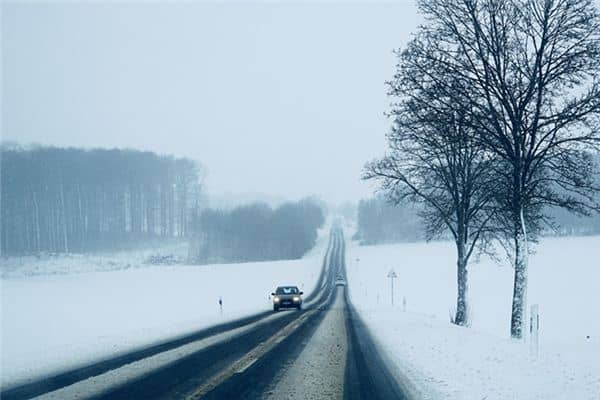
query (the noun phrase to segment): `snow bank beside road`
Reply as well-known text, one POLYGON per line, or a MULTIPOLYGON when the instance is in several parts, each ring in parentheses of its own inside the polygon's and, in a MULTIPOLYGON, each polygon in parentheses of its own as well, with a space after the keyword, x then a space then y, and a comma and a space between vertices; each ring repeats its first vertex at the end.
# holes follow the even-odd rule
POLYGON ((8 387, 38 378, 44 375, 106 357, 209 326, 270 309, 272 305, 268 297, 277 284, 299 284, 308 293, 314 288, 320 272, 328 239, 328 231, 323 231, 315 248, 301 260, 194 266, 133 267, 129 269, 64 275, 32 276, 0 279, 2 308, 1 363, 2 387, 8 387), (221 316, 218 304, 219 295, 223 298, 224 308, 221 316))
POLYGON ((512 269, 498 266, 487 258, 470 267, 470 295, 472 307, 472 328, 460 328, 449 323, 449 317, 455 303, 455 254, 451 243, 422 243, 376 246, 349 246, 347 257, 348 280, 352 301, 399 373, 408 376, 416 386, 424 391, 424 398, 465 399, 600 399, 600 321, 597 317, 600 313, 600 270, 596 267, 600 256, 600 237, 579 238, 548 238, 543 240, 530 260, 529 301, 540 305, 540 354, 537 359, 529 354, 529 344, 512 341, 509 337, 510 306, 512 287, 512 269), (385 277, 392 266, 396 270, 395 292, 396 308, 390 307, 390 281, 385 277), (402 312, 402 297, 407 299, 407 312, 402 312))

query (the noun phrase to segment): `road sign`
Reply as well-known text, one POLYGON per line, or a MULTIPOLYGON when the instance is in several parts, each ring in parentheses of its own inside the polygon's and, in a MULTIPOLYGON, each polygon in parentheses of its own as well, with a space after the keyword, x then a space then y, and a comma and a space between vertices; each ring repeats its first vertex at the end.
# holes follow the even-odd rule
POLYGON ((390 277, 391 285, 391 303, 393 307, 394 305, 394 279, 397 278, 397 275, 393 269, 393 267, 389 272, 387 276, 389 279, 390 277))

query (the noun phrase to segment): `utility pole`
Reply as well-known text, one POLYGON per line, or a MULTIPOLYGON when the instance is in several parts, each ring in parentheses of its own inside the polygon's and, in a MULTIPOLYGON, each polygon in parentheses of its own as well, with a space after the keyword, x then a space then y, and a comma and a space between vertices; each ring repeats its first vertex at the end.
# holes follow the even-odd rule
POLYGON ((393 307, 394 305, 394 279, 398 277, 397 276, 395 272, 392 268, 388 274, 387 277, 390 278, 391 284, 391 303, 393 307))

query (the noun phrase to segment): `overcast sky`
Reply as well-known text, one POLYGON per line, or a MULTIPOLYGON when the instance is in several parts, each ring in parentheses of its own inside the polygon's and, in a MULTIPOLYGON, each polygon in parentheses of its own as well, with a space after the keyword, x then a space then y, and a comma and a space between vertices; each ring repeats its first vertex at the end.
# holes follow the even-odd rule
POLYGON ((385 152, 385 134, 390 123, 383 114, 389 106, 384 81, 392 77, 395 60, 391 50, 403 46, 420 20, 412 0, 393 4, 356 3, 296 4, 259 3, 255 4, 179 3, 6 3, 2 4, 2 140, 65 146, 138 148, 194 158, 208 169, 208 191, 214 193, 262 193, 291 199, 315 193, 330 201, 354 200, 370 195, 370 185, 359 180, 363 163, 385 152))

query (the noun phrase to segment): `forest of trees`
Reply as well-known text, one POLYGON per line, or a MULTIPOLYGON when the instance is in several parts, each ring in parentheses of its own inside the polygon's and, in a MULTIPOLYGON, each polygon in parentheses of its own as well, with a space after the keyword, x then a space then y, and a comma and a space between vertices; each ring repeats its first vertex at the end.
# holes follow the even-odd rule
POLYGON ((300 258, 315 245, 318 229, 323 225, 325 217, 322 206, 313 200, 306 199, 293 203, 285 203, 274 209, 263 203, 258 203, 238 207, 231 210, 222 210, 208 209, 203 211, 194 224, 195 233, 190 245, 190 260, 199 264, 226 262, 242 262, 300 258))
MULTIPOLYGON (((394 206, 382 196, 377 196, 372 198, 361 200, 358 205, 357 218, 357 230, 353 238, 363 245, 419 241, 428 238, 426 233, 416 205, 409 203, 401 203, 394 206)), ((573 236, 600 235, 600 215, 596 214, 589 216, 579 216, 559 208, 552 208, 547 211, 549 224, 545 225, 541 232, 541 236, 573 236)))
POLYGON ((571 213, 563 209, 557 208, 553 208, 548 211, 551 224, 545 227, 541 233, 545 236, 575 236, 596 235, 600 235, 600 216, 597 212, 588 216, 582 216, 571 213))
POLYGON ((398 242, 408 242, 421 240, 425 238, 423 228, 416 209, 413 205, 407 204, 394 206, 381 197, 375 197, 370 199, 364 199, 359 202, 357 216, 357 230, 353 239, 357 240, 363 245, 367 245, 398 242))
POLYGON ((25 148, 3 145, 1 153, 1 208, 2 228, 1 249, 3 255, 80 252, 126 248, 143 243, 150 239, 188 236, 191 217, 197 208, 202 188, 200 166, 191 160, 132 150, 85 150, 73 148, 39 147, 25 148))

